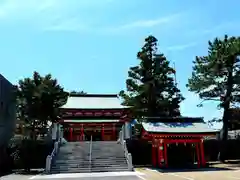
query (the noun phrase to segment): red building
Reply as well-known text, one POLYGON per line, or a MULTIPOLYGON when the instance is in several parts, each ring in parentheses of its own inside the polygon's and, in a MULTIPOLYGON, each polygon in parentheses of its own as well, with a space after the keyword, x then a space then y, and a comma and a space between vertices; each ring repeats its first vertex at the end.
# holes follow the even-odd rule
POLYGON ((182 162, 187 160, 192 163, 197 162, 198 167, 205 167, 206 163, 204 152, 203 141, 205 137, 211 136, 215 136, 219 130, 212 129, 204 122, 202 118, 195 118, 181 117, 179 118, 158 118, 157 122, 155 121, 147 123, 143 123, 142 134, 141 132, 142 138, 148 140, 152 145, 152 165, 156 167, 165 168, 169 167, 171 165, 179 159, 182 162))
POLYGON ((116 94, 111 95, 95 94, 86 94, 82 95, 70 95, 65 106, 61 107, 62 117, 60 121, 63 126, 64 132, 64 138, 69 141, 76 141, 89 140, 92 135, 93 140, 104 140, 102 141, 111 140, 117 140, 119 131, 123 126, 126 123, 130 120, 127 115, 128 113, 128 108, 122 106, 120 100, 116 94))

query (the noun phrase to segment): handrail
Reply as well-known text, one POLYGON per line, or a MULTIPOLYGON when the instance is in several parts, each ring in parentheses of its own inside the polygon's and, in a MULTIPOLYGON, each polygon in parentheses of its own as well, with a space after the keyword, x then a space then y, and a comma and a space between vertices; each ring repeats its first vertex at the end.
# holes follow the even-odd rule
POLYGON ((91 170, 92 160, 92 136, 91 134, 90 144, 89 157, 89 170, 91 170))
POLYGON ((56 147, 54 145, 54 147, 52 151, 51 156, 52 158, 55 154, 56 152, 56 147))
POLYGON ((47 156, 46 161, 46 172, 50 172, 53 159, 56 155, 58 152, 60 143, 61 142, 57 141, 54 143, 54 147, 50 155, 47 156))

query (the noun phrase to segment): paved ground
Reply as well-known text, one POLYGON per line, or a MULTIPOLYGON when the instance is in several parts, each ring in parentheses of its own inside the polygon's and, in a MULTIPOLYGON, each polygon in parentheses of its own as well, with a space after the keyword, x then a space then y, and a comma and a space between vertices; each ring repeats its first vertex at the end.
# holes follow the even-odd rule
POLYGON ((240 169, 222 170, 224 169, 218 170, 211 170, 207 169, 204 171, 197 171, 173 172, 160 172, 156 170, 146 169, 138 169, 137 171, 141 172, 146 175, 142 175, 142 178, 146 180, 185 180, 206 180, 210 179, 215 180, 213 179, 222 180, 231 180, 235 179, 235 180, 239 179, 240 180, 240 169))
POLYGON ((57 180, 100 180, 143 180, 141 176, 139 175, 143 175, 143 174, 136 172, 110 172, 108 173, 89 173, 63 174, 45 175, 26 176, 22 175, 10 175, 0 178, 0 180, 52 180, 50 179, 57 180))
POLYGON ((0 177, 0 180, 27 180, 33 176, 31 175, 21 175, 15 174, 11 174, 9 175, 5 175, 7 176, 0 177))
POLYGON ((137 168, 135 172, 131 172, 99 173, 94 173, 90 174, 90 173, 69 174, 47 175, 39 175, 35 176, 31 175, 19 175, 15 174, 6 176, 0 178, 0 180, 31 180, 29 179, 36 180, 52 180, 50 179, 57 180, 206 180, 210 179, 215 180, 213 179, 222 180, 240 180, 240 164, 236 165, 215 165, 214 168, 203 169, 197 171, 191 170, 167 171, 160 172, 160 171, 147 168, 137 168))
POLYGON ((87 177, 71 178, 58 178, 57 179, 55 178, 51 180, 143 180, 136 176, 113 176, 111 177, 87 177))

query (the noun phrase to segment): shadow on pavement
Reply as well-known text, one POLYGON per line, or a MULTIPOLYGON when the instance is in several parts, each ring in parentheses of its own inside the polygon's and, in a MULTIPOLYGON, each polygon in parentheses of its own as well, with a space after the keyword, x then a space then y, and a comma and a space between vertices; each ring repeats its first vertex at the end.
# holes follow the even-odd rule
POLYGON ((8 175, 12 174, 12 172, 0 172, 0 178, 8 175))
POLYGON ((229 160, 225 163, 228 164, 236 164, 240 165, 240 160, 229 160))
POLYGON ((0 178, 6 176, 13 175, 11 174, 20 175, 36 175, 44 173, 43 172, 43 170, 32 170, 28 171, 24 170, 12 170, 12 171, 1 173, 0 174, 0 178))
POLYGON ((34 170, 27 171, 25 170, 14 170, 13 172, 14 174, 23 175, 36 175, 41 174, 45 171, 41 169, 36 169, 34 170))
POLYGON ((233 169, 229 168, 219 168, 213 167, 209 167, 207 168, 197 168, 199 169, 194 168, 180 169, 176 168, 162 169, 158 169, 157 171, 164 173, 170 173, 185 172, 195 172, 210 171, 229 171, 233 169))
POLYGON ((162 169, 152 168, 148 168, 148 169, 157 171, 163 173, 171 173, 186 172, 201 172, 206 171, 204 172, 209 171, 229 171, 234 170, 230 167, 214 167, 208 166, 210 167, 198 168, 194 167, 186 168, 170 168, 162 169))

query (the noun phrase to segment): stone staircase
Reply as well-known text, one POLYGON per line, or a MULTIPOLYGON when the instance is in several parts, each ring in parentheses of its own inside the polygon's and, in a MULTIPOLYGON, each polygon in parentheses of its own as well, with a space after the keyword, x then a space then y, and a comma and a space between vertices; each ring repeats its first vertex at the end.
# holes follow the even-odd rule
POLYGON ((102 172, 110 172, 129 171, 127 162, 124 153, 122 146, 115 141, 93 141, 91 149, 92 149, 91 158, 90 157, 90 141, 84 142, 69 142, 62 146, 59 153, 54 161, 51 169, 51 173, 79 173, 102 172))
POLYGON ((125 171, 129 171, 128 168, 127 160, 126 160, 122 146, 115 141, 96 141, 92 143, 92 153, 91 172, 114 172, 125 171))
POLYGON ((90 142, 69 142, 61 146, 59 153, 53 162, 53 164, 51 168, 51 173, 55 174, 58 173, 77 173, 79 172, 86 173, 90 172, 89 161, 89 155, 90 142))

